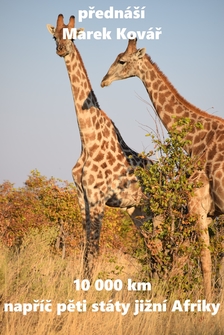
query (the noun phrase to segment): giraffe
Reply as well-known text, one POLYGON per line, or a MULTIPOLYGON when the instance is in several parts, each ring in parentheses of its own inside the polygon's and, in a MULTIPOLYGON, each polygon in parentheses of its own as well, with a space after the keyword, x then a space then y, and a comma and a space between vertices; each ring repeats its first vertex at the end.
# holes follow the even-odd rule
POLYGON ((47 25, 48 30, 53 36, 56 42, 56 52, 59 56, 64 58, 71 86, 78 124, 82 147, 80 156, 72 171, 74 182, 77 188, 78 197, 85 233, 85 246, 83 259, 84 267, 84 275, 91 279, 94 265, 99 249, 99 243, 102 220, 104 213, 105 205, 120 208, 126 209, 136 225, 140 225, 141 204, 142 192, 137 179, 134 173, 134 168, 138 166, 144 166, 153 162, 146 160, 133 150, 126 145, 119 131, 111 119, 101 110, 96 97, 92 89, 83 61, 77 48, 71 39, 63 39, 63 28, 67 28, 70 30, 75 27, 75 17, 71 15, 68 25, 64 24, 63 14, 59 14, 57 20, 56 29, 51 25, 47 25))
POLYGON ((202 165, 202 170, 195 172, 191 180, 202 181, 202 186, 196 190, 194 195, 189 201, 188 208, 190 213, 197 215, 198 219, 199 237, 203 243, 201 254, 201 265, 203 277, 205 295, 208 299, 211 298, 211 256, 209 248, 209 240, 208 227, 212 218, 224 213, 224 120, 219 117, 211 115, 201 110, 190 103, 182 97, 159 68, 146 53, 146 48, 136 49, 137 39, 129 39, 125 52, 119 54, 114 62, 111 66, 101 82, 102 87, 110 85, 113 81, 124 79, 135 76, 139 77, 142 81, 148 93, 156 112, 167 130, 171 130, 173 124, 179 118, 189 118, 193 125, 198 122, 202 125, 201 129, 193 127, 191 132, 186 136, 191 142, 185 147, 187 154, 200 158, 202 165))

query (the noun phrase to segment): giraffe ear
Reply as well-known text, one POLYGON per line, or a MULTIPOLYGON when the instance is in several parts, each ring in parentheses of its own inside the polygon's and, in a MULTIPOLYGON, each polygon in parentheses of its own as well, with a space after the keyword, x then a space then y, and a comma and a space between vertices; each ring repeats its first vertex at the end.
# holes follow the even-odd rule
POLYGON ((138 58, 142 58, 145 54, 146 53, 146 49, 144 48, 140 48, 142 49, 138 49, 136 53, 136 55, 138 58))
POLYGON ((55 31, 55 27, 49 24, 47 24, 47 28, 49 32, 53 35, 54 35, 55 31))

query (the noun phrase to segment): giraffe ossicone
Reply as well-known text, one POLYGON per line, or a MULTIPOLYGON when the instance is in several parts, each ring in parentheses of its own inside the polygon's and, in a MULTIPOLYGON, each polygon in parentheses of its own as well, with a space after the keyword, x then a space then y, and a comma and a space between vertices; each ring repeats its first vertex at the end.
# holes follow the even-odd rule
POLYGON ((77 48, 71 39, 63 39, 63 28, 73 29, 75 25, 75 17, 71 15, 68 25, 64 24, 63 14, 59 14, 57 21, 56 28, 50 25, 47 25, 48 30, 53 36, 56 42, 56 53, 60 56, 64 58, 71 86, 77 118, 79 128, 82 147, 81 154, 72 171, 73 178, 77 188, 79 204, 81 209, 83 224, 86 234, 84 257, 84 275, 91 277, 94 262, 99 250, 99 244, 101 224, 104 213, 105 205, 120 208, 126 208, 136 225, 140 224, 141 206, 140 201, 142 197, 142 192, 137 179, 134 173, 134 168, 138 166, 144 166, 153 162, 143 158, 136 152, 127 146, 120 133, 113 122, 100 108, 95 95, 92 89, 83 61, 77 48))
POLYGON ((147 54, 145 48, 139 49, 136 48, 137 39, 130 39, 125 52, 119 54, 102 80, 101 85, 103 87, 110 85, 113 81, 120 80, 135 76, 139 77, 143 83, 148 93, 157 114, 168 131, 171 130, 173 124, 178 119, 185 118, 189 118, 193 124, 198 122, 203 126, 199 129, 192 126, 192 132, 189 132, 186 138, 190 141, 186 148, 186 152, 190 155, 199 158, 203 167, 202 171, 197 171, 191 178, 202 182, 203 186, 195 191, 194 195, 190 200, 188 205, 190 213, 198 215, 199 236, 203 244, 201 258, 202 270, 204 281, 205 294, 207 298, 211 298, 211 256, 209 248, 209 239, 208 226, 211 221, 210 217, 214 217, 224 213, 224 120, 219 117, 211 115, 194 106, 181 96, 163 73, 147 54))

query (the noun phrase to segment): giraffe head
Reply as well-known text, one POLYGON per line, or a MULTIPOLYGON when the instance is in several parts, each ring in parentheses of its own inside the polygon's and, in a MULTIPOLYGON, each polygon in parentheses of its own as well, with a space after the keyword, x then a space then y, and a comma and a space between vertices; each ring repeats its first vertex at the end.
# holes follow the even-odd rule
POLYGON ((126 51, 122 53, 119 54, 114 62, 111 66, 107 73, 104 77, 101 83, 101 87, 108 86, 114 81, 117 80, 125 79, 131 77, 138 75, 137 74, 138 63, 145 54, 146 52, 145 48, 139 49, 136 48, 137 39, 129 39, 128 45, 126 51))
MULTIPOLYGON (((70 17, 68 25, 64 25, 64 18, 62 14, 59 14, 57 19, 56 28, 53 26, 49 24, 47 24, 47 28, 48 30, 53 36, 56 42, 56 52, 59 56, 64 57, 71 52, 73 44, 73 39, 69 39, 67 36, 64 40, 63 37, 63 28, 68 28, 69 32, 75 27, 75 17, 73 16, 70 17)), ((76 30, 77 35, 84 29, 82 28, 76 30)))

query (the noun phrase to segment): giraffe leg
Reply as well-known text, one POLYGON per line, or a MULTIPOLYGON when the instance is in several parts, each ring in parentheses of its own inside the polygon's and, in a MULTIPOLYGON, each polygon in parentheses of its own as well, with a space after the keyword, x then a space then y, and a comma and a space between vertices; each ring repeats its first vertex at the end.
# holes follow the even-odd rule
POLYGON ((203 244, 201 254, 201 263, 203 276, 204 286, 205 296, 207 300, 211 300, 211 284, 212 268, 211 253, 209 249, 210 243, 209 239, 208 226, 210 222, 209 218, 203 218, 200 223, 200 230, 199 235, 200 233, 200 238, 203 244))
POLYGON ((104 211, 102 211, 103 206, 100 206, 98 203, 97 206, 89 206, 86 211, 86 220, 85 227, 86 235, 84 251, 84 269, 83 273, 84 277, 90 280, 91 280, 95 263, 98 256, 99 250, 99 244, 102 221, 104 211))
POLYGON ((210 243, 208 227, 211 222, 211 218, 206 217, 210 212, 212 208, 213 203, 209 188, 210 188, 208 178, 202 171, 198 177, 197 176, 197 181, 203 181, 203 186, 195 190, 194 196, 190 199, 189 204, 189 212, 192 214, 197 215, 198 219, 199 238, 202 244, 201 257, 201 264, 203 277, 204 287, 205 296, 207 300, 211 300, 211 284, 212 266, 210 248, 209 250, 210 243))
POLYGON ((81 213, 82 219, 83 233, 84 231, 85 237, 84 243, 83 262, 83 274, 84 278, 82 279, 89 279, 90 277, 89 265, 88 254, 88 245, 87 240, 88 242, 87 231, 87 227, 90 227, 91 223, 90 225, 89 211, 87 211, 86 205, 85 203, 84 194, 82 190, 78 187, 77 188, 77 192, 79 205, 81 213))
POLYGON ((84 245, 83 260, 83 279, 91 279, 91 275, 92 269, 90 269, 90 264, 92 263, 90 260, 91 256, 90 249, 91 244, 89 234, 90 236, 91 226, 90 212, 89 208, 88 203, 85 198, 83 189, 76 183, 77 189, 77 193, 79 206, 81 211, 82 221, 83 231, 85 235, 84 245))
POLYGON ((81 212, 82 218, 83 229, 85 236, 84 246, 83 261, 83 274, 84 278, 91 280, 94 264, 99 252, 99 243, 101 228, 102 220, 104 213, 104 205, 105 207, 103 196, 100 189, 94 189, 94 193, 90 187, 84 188, 83 186, 84 182, 88 186, 88 173, 85 173, 83 165, 84 165, 84 160, 82 155, 74 167, 72 171, 73 178, 76 185, 77 189, 78 200, 81 212))

